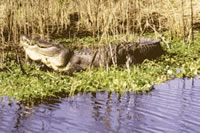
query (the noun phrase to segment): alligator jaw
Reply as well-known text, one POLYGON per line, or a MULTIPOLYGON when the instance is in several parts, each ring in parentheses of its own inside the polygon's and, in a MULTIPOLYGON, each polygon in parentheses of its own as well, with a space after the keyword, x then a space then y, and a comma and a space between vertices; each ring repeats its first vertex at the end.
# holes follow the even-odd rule
POLYGON ((20 45, 24 48, 26 56, 26 59, 29 58, 32 60, 37 61, 39 61, 45 64, 49 67, 52 68, 57 71, 59 69, 66 66, 73 53, 70 49, 66 48, 62 48, 65 46, 55 44, 42 41, 41 40, 33 39, 25 35, 22 35, 20 39, 20 45), (42 43, 42 45, 46 45, 47 43, 48 47, 40 47, 42 43))

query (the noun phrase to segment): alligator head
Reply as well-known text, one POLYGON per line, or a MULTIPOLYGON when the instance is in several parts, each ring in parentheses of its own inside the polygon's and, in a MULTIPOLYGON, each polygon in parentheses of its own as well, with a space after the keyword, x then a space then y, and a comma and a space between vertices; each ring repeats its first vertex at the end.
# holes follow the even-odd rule
POLYGON ((26 56, 26 58, 30 58, 32 60, 36 61, 40 61, 45 64, 49 67, 55 69, 53 70, 58 70, 61 68, 65 67, 69 61, 73 53, 70 49, 66 48, 62 45, 53 43, 46 42, 38 39, 33 39, 27 36, 23 35, 22 35, 20 39, 20 45, 24 48, 26 56))

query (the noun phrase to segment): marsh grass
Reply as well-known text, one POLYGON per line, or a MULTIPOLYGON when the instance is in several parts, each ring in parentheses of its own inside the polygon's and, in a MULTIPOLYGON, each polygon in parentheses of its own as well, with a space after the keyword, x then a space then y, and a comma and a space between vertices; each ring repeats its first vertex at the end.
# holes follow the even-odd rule
POLYGON ((71 38, 86 34, 88 35, 97 36, 99 41, 109 35, 127 34, 139 32, 141 34, 152 30, 152 26, 158 31, 163 31, 167 30, 171 32, 172 35, 188 37, 191 33, 192 27, 190 22, 197 23, 200 21, 200 4, 198 0, 181 0, 183 1, 175 0, 171 1, 167 0, 122 0, 83 0, 70 1, 60 0, 19 0, 15 1, 9 0, 2 0, 0 3, 0 36, 2 42, 11 40, 17 42, 21 33, 29 35, 38 34, 42 38, 53 35, 63 35, 66 37, 71 38), (190 12, 192 8, 193 12, 190 12))
MULTIPOLYGON (((104 68, 93 68, 89 70, 74 73, 74 75, 70 76, 63 74, 47 70, 42 70, 41 65, 34 62, 30 63, 24 63, 23 67, 26 73, 23 73, 18 62, 16 64, 16 60, 11 58, 9 61, 5 61, 4 65, 0 66, 0 96, 8 96, 21 101, 31 102, 32 103, 36 102, 41 101, 49 97, 54 97, 58 98, 64 95, 72 96, 78 92, 91 92, 102 91, 115 92, 122 93, 128 91, 143 92, 148 92, 152 89, 155 84, 159 84, 164 82, 170 79, 176 78, 193 77, 200 73, 200 64, 199 51, 200 47, 199 43, 200 39, 200 34, 195 32, 195 37, 196 39, 190 47, 186 46, 183 40, 176 39, 170 42, 173 44, 169 50, 162 42, 162 45, 165 49, 167 53, 163 55, 155 60, 146 60, 141 64, 135 65, 129 68, 130 69, 124 68, 109 67, 108 69, 104 68)), ((146 35, 151 37, 152 35, 146 35)))
POLYGON ((42 100, 50 96, 59 97, 58 93, 73 95, 77 92, 110 91, 122 92, 129 91, 147 91, 155 85, 176 77, 193 77, 200 72, 199 47, 198 43, 200 41, 198 32, 194 35, 194 42, 189 45, 184 45, 180 38, 189 43, 192 37, 192 27, 196 24, 200 22, 200 4, 199 0, 116 0, 78 0, 74 1, 60 0, 1 0, 0 3, 0 90, 0 96, 9 96, 19 100, 33 102, 38 98, 42 100), (126 41, 132 41, 139 36, 146 36, 147 31, 155 33, 147 35, 156 38, 163 37, 169 44, 169 48, 166 44, 162 44, 168 54, 164 55, 156 60, 152 61, 146 60, 140 65, 136 65, 128 69, 111 67, 107 68, 95 68, 74 74, 74 76, 70 76, 50 71, 42 71, 41 66, 33 62, 29 63, 24 63, 24 53, 19 45, 19 37, 22 33, 33 37, 48 38, 53 38, 56 42, 63 43, 67 46, 78 47, 90 47, 113 43, 118 43, 126 41), (25 71, 22 71, 22 66, 25 71))
MULTIPOLYGON (((109 44, 111 40, 110 37, 119 42, 134 40, 135 36, 129 36, 131 35, 140 34, 142 37, 144 33, 151 32, 160 33, 155 36, 157 38, 161 37, 163 31, 169 31, 171 38, 180 37, 190 44, 191 40, 193 40, 193 27, 199 27, 194 25, 200 23, 200 2, 197 0, 181 0, 183 1, 176 0, 172 1, 166 0, 113 0, 83 0, 85 1, 78 0, 74 1, 60 0, 19 0, 15 1, 11 0, 2 0, 0 3, 0 47, 1 53, 6 50, 1 50, 10 47, 6 51, 12 51, 17 57, 21 48, 19 46, 19 38, 22 33, 34 37, 38 37, 42 39, 47 38, 57 39, 62 37, 71 42, 77 42, 77 37, 80 40, 89 36, 96 39, 91 42, 98 45, 109 44), (122 35, 125 36, 124 38, 118 37, 122 35), (6 43, 11 41, 13 43, 6 43)), ((80 46, 83 44, 78 42, 77 45, 80 46)))

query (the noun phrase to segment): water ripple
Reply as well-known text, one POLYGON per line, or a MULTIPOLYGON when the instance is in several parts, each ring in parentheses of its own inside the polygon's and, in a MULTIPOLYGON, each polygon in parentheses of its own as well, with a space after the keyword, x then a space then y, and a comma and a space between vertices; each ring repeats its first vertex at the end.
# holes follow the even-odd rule
POLYGON ((0 102, 0 133, 77 133, 141 133, 188 133, 199 132, 200 128, 200 80, 197 78, 191 79, 185 78, 187 79, 175 79, 159 85, 155 85, 155 90, 148 94, 144 95, 137 95, 131 91, 121 95, 115 93, 105 92, 79 94, 69 98, 53 99, 49 102, 33 106, 30 106, 15 102, 10 102, 10 98, 2 98, 0 102))

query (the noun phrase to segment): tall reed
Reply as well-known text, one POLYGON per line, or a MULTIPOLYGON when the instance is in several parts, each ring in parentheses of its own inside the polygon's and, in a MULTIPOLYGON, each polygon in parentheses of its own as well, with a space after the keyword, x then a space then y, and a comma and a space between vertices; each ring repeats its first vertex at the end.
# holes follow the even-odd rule
POLYGON ((78 35, 79 33, 87 31, 100 39, 108 35, 112 35, 136 33, 141 33, 152 31, 151 27, 154 27, 158 31, 170 31, 174 35, 181 36, 185 36, 189 34, 191 27, 191 22, 195 23, 200 21, 200 4, 199 0, 182 0, 183 1, 176 0, 83 0, 76 0, 74 1, 66 0, 1 0, 0 5, 0 34, 1 42, 10 41, 18 42, 20 34, 22 33, 30 35, 37 34, 43 38, 46 36, 58 34, 62 33, 68 35, 68 37, 73 37, 78 35), (184 4, 180 4, 184 1, 184 4))

